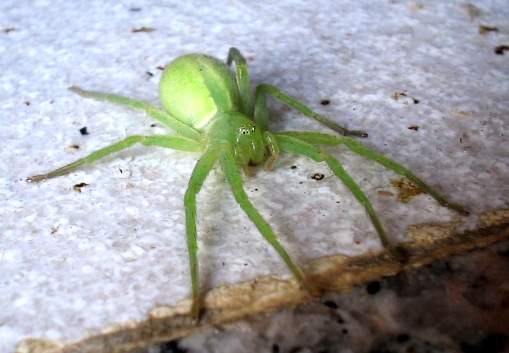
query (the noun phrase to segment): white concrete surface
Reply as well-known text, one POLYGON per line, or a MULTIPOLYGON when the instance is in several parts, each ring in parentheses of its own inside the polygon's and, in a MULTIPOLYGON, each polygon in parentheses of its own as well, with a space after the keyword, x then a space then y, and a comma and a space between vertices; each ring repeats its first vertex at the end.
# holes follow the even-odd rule
MULTIPOLYGON (((183 196, 192 168, 199 155, 153 148, 135 147, 64 176, 34 184, 25 183, 26 177, 53 169, 131 134, 165 133, 142 113, 82 98, 66 90, 71 85, 107 92, 113 92, 158 104, 157 90, 160 67, 184 53, 199 52, 225 58, 230 45, 238 47, 249 60, 252 84, 271 83, 349 128, 366 130, 370 135, 364 144, 404 164, 454 201, 468 206, 473 215, 466 220, 472 226, 482 211, 508 207, 509 53, 495 55, 494 47, 509 43, 508 25, 509 9, 505 0, 485 1, 476 5, 481 13, 471 18, 463 1, 317 1, 311 2, 229 1, 212 2, 150 1, 123 2, 107 1, 3 1, 0 5, 0 151, 0 352, 13 352, 17 342, 28 337, 73 341, 101 331, 103 326, 128 320, 143 320, 152 306, 175 304, 191 295, 185 233, 183 196), (499 26, 499 31, 479 34, 479 24, 499 26), (410 98, 392 99, 395 92, 404 92, 420 101, 415 105, 410 98), (72 186, 82 182, 90 184, 79 193, 72 186), (132 32, 142 27, 154 28, 153 32, 132 32), (78 129, 86 126, 90 134, 81 136, 78 129)), ((380 248, 379 241, 362 208, 325 166, 291 156, 282 156, 273 172, 258 171, 246 184, 247 192, 299 264, 304 267, 309 259, 337 253, 356 254, 380 248), (309 178, 316 173, 326 174, 321 182, 309 178)), ((290 275, 278 256, 259 234, 235 202, 219 168, 213 172, 199 198, 199 255, 203 288, 244 281, 266 274, 290 275)), ((458 217, 423 194, 406 205, 378 191, 395 192, 387 182, 396 175, 339 147, 332 150, 370 197, 393 241, 404 241, 404 229, 410 224, 447 221, 458 217)), ((270 102, 274 129, 328 130, 275 101, 270 102)))

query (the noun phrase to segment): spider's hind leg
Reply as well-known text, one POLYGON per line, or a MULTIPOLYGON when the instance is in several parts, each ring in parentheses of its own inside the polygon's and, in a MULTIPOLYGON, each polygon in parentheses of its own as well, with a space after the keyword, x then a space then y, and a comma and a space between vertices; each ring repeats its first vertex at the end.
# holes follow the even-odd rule
POLYGON ((156 146, 192 152, 198 152, 201 148, 200 144, 194 140, 178 136, 156 135, 132 135, 118 142, 95 151, 83 158, 77 160, 62 167, 47 173, 33 176, 27 178, 28 183, 56 177, 68 173, 85 164, 88 164, 106 156, 127 148, 137 143, 147 146, 156 146))
POLYGON ((197 238, 196 203, 196 197, 211 169, 217 160, 217 151, 214 149, 208 149, 198 161, 193 170, 184 199, 186 218, 186 229, 190 267, 192 290, 192 299, 191 316, 194 321, 198 321, 200 317, 200 310, 202 306, 199 285, 199 273, 197 251, 198 251, 197 238))
POLYGON ((69 87, 69 91, 73 92, 83 97, 90 98, 98 100, 107 101, 114 104, 121 105, 144 111, 152 118, 162 124, 169 129, 176 132, 179 135, 194 139, 198 139, 201 135, 199 131, 183 122, 173 117, 166 112, 148 103, 138 100, 114 94, 90 91, 84 90, 75 86, 69 87))
POLYGON ((323 116, 317 113, 305 105, 295 98, 288 95, 280 90, 276 87, 271 85, 261 84, 256 88, 255 99, 254 114, 255 122, 265 130, 268 130, 268 112, 266 100, 266 96, 269 95, 277 99, 300 112, 304 115, 317 121, 342 135, 345 135, 361 137, 368 137, 367 132, 355 130, 350 130, 323 116))

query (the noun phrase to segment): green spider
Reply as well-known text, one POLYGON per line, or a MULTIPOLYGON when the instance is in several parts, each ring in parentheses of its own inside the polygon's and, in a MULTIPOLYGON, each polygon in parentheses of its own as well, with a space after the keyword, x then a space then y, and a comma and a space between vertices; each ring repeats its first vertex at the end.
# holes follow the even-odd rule
POLYGON ((464 215, 469 214, 462 206, 449 202, 406 168, 390 159, 367 148, 358 142, 346 136, 367 137, 366 132, 349 130, 318 114, 297 100, 273 86, 262 84, 257 87, 253 100, 246 60, 236 48, 230 48, 226 63, 215 58, 200 54, 191 54, 177 58, 165 68, 159 86, 160 98, 166 112, 147 103, 117 95, 86 91, 76 87, 69 87, 71 91, 83 96, 128 106, 141 110, 177 134, 176 136, 160 135, 134 135, 96 151, 81 159, 48 173, 29 177, 27 181, 32 182, 63 175, 84 164, 89 163, 138 143, 147 146, 156 146, 185 151, 203 153, 194 167, 184 199, 186 219, 186 228, 192 287, 192 300, 191 315, 194 321, 199 318, 201 302, 198 273, 196 217, 196 197, 212 167, 219 160, 236 200, 268 242, 274 247, 299 282, 312 292, 312 286, 306 280, 304 273, 295 263, 278 240, 274 232, 250 201, 243 187, 242 171, 249 177, 249 167, 264 164, 269 171, 282 151, 307 157, 317 162, 325 162, 336 176, 343 182, 364 207, 383 245, 395 257, 401 260, 402 254, 390 242, 368 198, 335 157, 322 151, 317 145, 336 146, 342 144, 354 152, 378 163, 406 177, 441 204, 464 215), (308 117, 317 120, 341 135, 333 135, 316 132, 290 131, 273 133, 269 131, 269 119, 266 99, 267 95, 274 97, 308 117), (230 68, 235 63, 235 71, 230 68))

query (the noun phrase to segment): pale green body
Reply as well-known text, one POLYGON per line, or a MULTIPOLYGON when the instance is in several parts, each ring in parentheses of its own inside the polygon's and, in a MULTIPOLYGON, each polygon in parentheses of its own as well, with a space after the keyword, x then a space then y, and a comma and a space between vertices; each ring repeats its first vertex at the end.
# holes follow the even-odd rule
POLYGON ((240 94, 232 71, 222 62, 215 58, 198 54, 190 54, 179 58, 170 63, 165 69, 161 78, 159 86, 160 100, 167 112, 175 118, 201 131, 206 131, 207 124, 221 113, 234 111, 246 113, 242 110, 240 94))
POLYGON ((216 144, 222 141, 232 144, 237 163, 241 165, 257 165, 263 162, 265 158, 264 143, 261 131, 249 117, 252 107, 245 105, 240 93, 235 76, 229 66, 215 58, 199 54, 190 54, 178 58, 172 62, 165 68, 159 84, 160 99, 167 112, 173 117, 202 132, 205 144, 216 144))
POLYGON ((371 150, 349 137, 322 133, 293 131, 274 133, 269 132, 269 120, 265 96, 270 95, 343 135, 367 137, 363 131, 351 131, 316 113, 294 98, 269 85, 258 85, 253 102, 246 61, 237 49, 231 47, 226 64, 214 58, 199 54, 192 54, 178 58, 167 66, 160 81, 160 97, 166 112, 144 102, 113 94, 86 91, 72 86, 70 90, 83 96, 108 101, 146 111, 151 117, 175 132, 178 136, 158 135, 135 135, 94 152, 87 156, 54 171, 27 178, 29 182, 55 177, 71 171, 81 165, 89 163, 137 143, 194 152, 203 152, 202 157, 198 161, 191 176, 184 200, 186 215, 186 229, 189 253, 193 299, 191 313, 194 320, 199 317, 201 303, 198 274, 196 218, 196 196, 209 172, 216 162, 220 163, 237 201, 261 233, 280 255, 297 279, 312 293, 315 289, 279 242, 273 230, 251 203, 243 187, 242 170, 249 176, 249 167, 265 163, 266 170, 272 168, 280 152, 286 152, 305 156, 317 162, 325 162, 336 176, 348 187, 359 202, 363 205, 385 248, 396 258, 403 259, 404 255, 390 243, 380 222, 370 202, 358 185, 348 174, 336 158, 320 149, 319 145, 335 146, 341 144, 353 151, 384 166, 409 179, 441 204, 465 215, 469 213, 461 206, 450 203, 410 171, 392 160, 371 150), (235 62, 235 72, 229 67, 235 62))

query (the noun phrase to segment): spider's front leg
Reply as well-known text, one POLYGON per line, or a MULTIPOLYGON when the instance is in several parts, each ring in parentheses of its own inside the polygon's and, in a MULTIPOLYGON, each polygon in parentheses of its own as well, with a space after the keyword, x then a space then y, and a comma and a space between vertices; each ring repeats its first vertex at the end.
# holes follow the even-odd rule
POLYGON ((354 152, 364 157, 372 160, 382 165, 407 178, 432 197, 443 206, 455 211, 465 216, 468 216, 468 211, 462 206, 458 204, 452 203, 447 200, 430 186, 406 168, 392 160, 376 152, 365 147, 358 142, 348 137, 331 135, 315 132, 288 131, 279 133, 275 135, 277 141, 282 151, 305 156, 317 162, 326 162, 335 175, 343 182, 365 209, 385 248, 397 259, 405 261, 406 259, 399 249, 391 244, 379 219, 369 200, 359 186, 344 169, 339 161, 332 156, 320 150, 316 145, 322 145, 335 146, 342 144, 354 152))
POLYGON ((228 144, 224 144, 221 148, 219 158, 226 177, 232 189, 236 201, 255 225, 265 238, 279 254, 300 284, 304 286, 308 293, 312 295, 316 295, 317 291, 312 284, 308 282, 303 272, 291 258, 277 238, 276 234, 253 205, 249 199, 243 187, 243 182, 239 168, 236 162, 235 157, 231 148, 228 144))
POLYGON ((251 93, 250 81, 247 63, 245 59, 238 49, 232 47, 229 51, 227 59, 227 65, 231 66, 234 61, 235 65, 235 76, 237 83, 238 89, 241 96, 243 107, 242 111, 246 116, 251 117, 253 112, 252 100, 251 93))
POLYGON ((469 212, 464 206, 451 202, 407 168, 393 160, 366 147, 357 141, 347 137, 337 136, 316 132, 285 131, 278 135, 290 136, 313 145, 321 145, 336 146, 342 144, 355 153, 361 156, 369 159, 384 166, 402 176, 407 178, 422 190, 436 200, 441 206, 446 207, 464 216, 468 216, 469 212))
MULTIPOLYGON (((294 136, 290 133, 283 132, 275 135, 282 151, 307 157, 317 162, 326 162, 335 175, 339 178, 352 193, 358 201, 365 209, 377 233, 382 244, 391 254, 394 257, 400 261, 405 261, 406 259, 399 249, 391 244, 383 227, 371 203, 368 198, 358 185, 342 166, 338 160, 330 155, 322 151, 314 145, 294 136)), ((312 136, 316 133, 309 133, 303 132, 299 135, 297 132, 295 135, 305 137, 312 136)))

